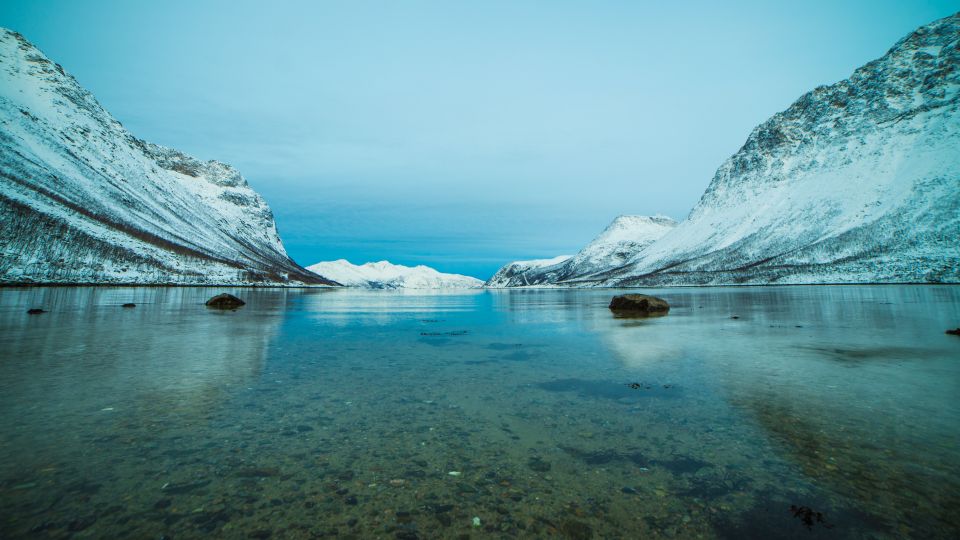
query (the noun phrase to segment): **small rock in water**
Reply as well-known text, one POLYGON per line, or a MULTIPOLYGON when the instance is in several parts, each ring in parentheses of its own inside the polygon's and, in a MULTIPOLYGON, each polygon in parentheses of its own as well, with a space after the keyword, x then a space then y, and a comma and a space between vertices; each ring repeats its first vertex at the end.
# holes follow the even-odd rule
POLYGON ((670 307, 667 301, 657 297, 640 294, 627 294, 613 297, 608 307, 612 311, 620 313, 626 313, 638 315, 665 314, 669 311, 670 307))
POLYGON ((450 504, 441 504, 434 507, 434 512, 437 514, 441 514, 449 512, 453 510, 454 506, 450 504))
POLYGON ((127 308, 132 308, 136 307, 136 304, 134 303, 125 303, 120 307, 127 308))
POLYGON ((228 293, 223 293, 213 297, 204 304, 209 307, 221 309, 235 309, 246 304, 245 302, 238 298, 228 293))
POLYGON ((45 313, 45 310, 44 310, 40 308, 32 308, 27 311, 27 313, 32 315, 35 314, 40 314, 45 313))
POLYGON ((457 487, 458 492, 463 493, 473 493, 477 492, 477 488, 474 486, 466 482, 458 482, 456 487, 457 487))
POLYGON ((960 327, 957 327, 959 328, 946 330, 945 334, 948 334, 960 336, 960 327))

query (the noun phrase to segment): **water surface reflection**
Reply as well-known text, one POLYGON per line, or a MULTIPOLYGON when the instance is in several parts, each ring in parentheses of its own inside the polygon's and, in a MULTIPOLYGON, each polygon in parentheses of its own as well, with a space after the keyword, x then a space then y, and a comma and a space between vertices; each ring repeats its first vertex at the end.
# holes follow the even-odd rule
POLYGON ((960 319, 960 292, 951 287, 787 287, 656 290, 674 305, 666 318, 615 319, 606 307, 612 292, 591 290, 473 291, 432 295, 336 290, 234 290, 248 305, 232 313, 207 310, 201 303, 220 290, 177 288, 0 289, 0 537, 259 537, 310 538, 319 536, 455 538, 463 535, 506 537, 791 537, 802 538, 955 537, 957 532, 960 407, 959 339, 941 333, 960 319), (789 506, 808 506, 827 517, 808 531, 789 506), (26 315, 30 307, 44 307, 49 313, 26 315))

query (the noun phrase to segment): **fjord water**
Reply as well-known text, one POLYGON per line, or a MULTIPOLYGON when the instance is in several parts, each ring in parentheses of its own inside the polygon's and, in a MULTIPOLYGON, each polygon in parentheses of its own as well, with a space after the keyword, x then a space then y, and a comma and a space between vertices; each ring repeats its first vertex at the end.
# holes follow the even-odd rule
POLYGON ((364 538, 550 537, 803 538, 956 538, 960 529, 960 339, 943 331, 960 325, 960 288, 932 286, 823 286, 651 290, 674 305, 668 316, 648 319, 616 318, 606 309, 612 290, 525 290, 422 294, 338 290, 226 289, 248 301, 239 311, 209 311, 202 302, 223 289, 179 288, 44 288, 0 290, 0 538, 193 538, 311 538, 325 535, 364 538), (26 315, 35 306, 48 313, 26 315))

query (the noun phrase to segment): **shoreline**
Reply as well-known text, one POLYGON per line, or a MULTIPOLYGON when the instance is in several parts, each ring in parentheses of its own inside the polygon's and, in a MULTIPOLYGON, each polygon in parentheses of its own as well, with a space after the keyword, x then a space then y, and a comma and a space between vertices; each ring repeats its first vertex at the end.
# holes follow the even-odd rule
POLYGON ((332 290, 353 290, 393 292, 398 290, 421 291, 509 291, 513 290, 528 291, 548 291, 565 290, 569 291, 592 290, 612 290, 699 288, 705 289, 737 287, 741 288, 754 287, 849 286, 959 286, 960 282, 841 282, 819 283, 765 283, 711 284, 707 285, 691 284, 660 285, 652 286, 581 287, 573 286, 530 286, 506 287, 450 288, 422 289, 408 288, 386 289, 375 289, 340 285, 300 284, 293 285, 275 284, 248 284, 226 283, 197 284, 163 283, 138 284, 134 283, 80 283, 0 283, 0 289, 57 288, 81 287, 148 288, 215 288, 222 287, 257 289, 309 289, 332 290))

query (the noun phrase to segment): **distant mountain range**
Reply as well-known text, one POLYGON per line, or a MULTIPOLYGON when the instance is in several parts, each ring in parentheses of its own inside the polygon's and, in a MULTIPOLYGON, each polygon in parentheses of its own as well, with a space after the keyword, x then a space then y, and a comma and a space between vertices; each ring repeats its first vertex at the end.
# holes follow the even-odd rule
POLYGON ((372 289, 439 289, 462 288, 480 288, 485 283, 479 279, 463 275, 442 273, 432 268, 421 265, 410 267, 392 264, 386 261, 372 262, 361 265, 355 265, 346 260, 341 259, 336 261, 317 263, 306 268, 311 271, 328 277, 345 286, 372 289))
MULTIPOLYGON (((925 25, 898 42, 884 56, 861 67, 845 80, 815 89, 753 130, 741 149, 721 165, 699 202, 683 222, 663 229, 660 238, 623 247, 604 244, 603 234, 573 259, 559 264, 518 268, 516 262, 505 266, 488 282, 488 286, 603 286, 895 282, 918 283, 960 282, 960 13, 925 25)), ((624 238, 643 230, 626 224, 624 238)))
POLYGON ((128 133, 76 80, 16 32, 0 28, 0 268, 0 284, 51 283, 186 284, 330 284, 334 283, 302 268, 286 255, 268 205, 232 167, 215 161, 200 161, 177 151, 145 142, 128 133))

